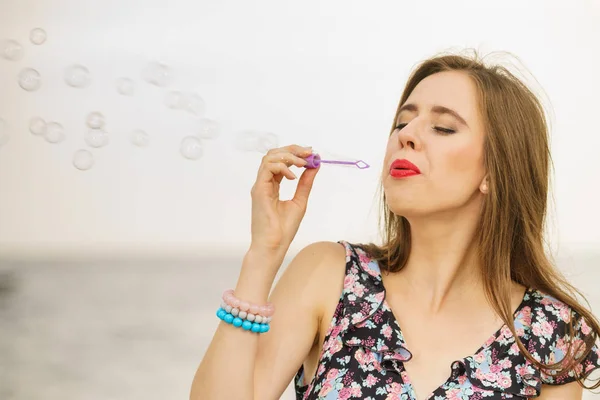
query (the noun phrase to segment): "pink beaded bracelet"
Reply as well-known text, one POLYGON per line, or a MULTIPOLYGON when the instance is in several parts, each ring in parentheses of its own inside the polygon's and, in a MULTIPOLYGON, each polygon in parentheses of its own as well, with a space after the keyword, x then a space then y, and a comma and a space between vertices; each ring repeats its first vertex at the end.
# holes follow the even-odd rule
POLYGON ((275 309, 273 303, 268 303, 265 305, 258 305, 241 300, 234 295, 234 292, 231 288, 223 293, 223 300, 225 305, 231 307, 231 309, 237 309, 237 311, 246 314, 251 314, 255 316, 260 316, 264 319, 266 318, 270 320, 271 317, 274 313, 275 309))

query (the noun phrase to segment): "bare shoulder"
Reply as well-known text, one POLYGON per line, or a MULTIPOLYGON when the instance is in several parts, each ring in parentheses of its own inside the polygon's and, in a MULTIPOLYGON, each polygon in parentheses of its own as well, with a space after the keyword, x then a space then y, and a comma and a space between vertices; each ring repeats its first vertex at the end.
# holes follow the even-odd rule
POLYGON ((346 261, 346 249, 343 244, 329 241, 322 241, 309 244, 298 252, 283 272, 279 281, 272 292, 272 300, 276 305, 289 302, 297 303, 317 321, 318 331, 322 333, 322 321, 328 321, 332 317, 343 289, 346 261))
POLYGON ((266 399, 278 399, 284 391, 300 367, 310 354, 316 342, 321 335, 321 322, 324 317, 324 312, 331 298, 339 296, 343 287, 345 267, 345 247, 335 242, 315 242, 305 247, 296 254, 290 263, 283 271, 270 296, 270 300, 275 306, 276 314, 271 323, 271 328, 268 335, 260 335, 255 370, 257 393, 255 398, 266 399))
POLYGON ((309 244, 298 252, 284 271, 281 279, 287 281, 285 287, 294 286, 298 285, 303 286, 311 293, 311 297, 319 303, 323 300, 331 295, 339 296, 340 290, 343 285, 343 277, 345 273, 346 255, 346 249, 342 244, 330 241, 321 241, 309 244))
POLYGON ((310 244, 303 248, 297 255, 295 259, 300 258, 312 258, 313 261, 329 261, 341 258, 345 260, 346 249, 341 243, 330 241, 318 241, 310 244))
POLYGON ((315 271, 316 276, 314 282, 315 288, 319 294, 317 302, 319 317, 327 323, 332 316, 343 289, 344 279, 346 267, 346 249, 344 245, 340 243, 327 241, 312 243, 305 250, 313 252, 319 261, 315 271))

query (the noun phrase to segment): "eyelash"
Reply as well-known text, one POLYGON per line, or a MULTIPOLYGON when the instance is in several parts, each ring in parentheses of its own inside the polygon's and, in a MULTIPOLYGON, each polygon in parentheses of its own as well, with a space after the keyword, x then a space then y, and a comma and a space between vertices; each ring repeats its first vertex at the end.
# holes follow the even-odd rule
MULTIPOLYGON (((448 135, 451 134, 456 133, 456 131, 451 129, 439 127, 434 127, 434 130, 444 135, 448 135)), ((404 123, 402 124, 397 125, 395 129, 399 129, 400 130, 406 126, 408 124, 404 123)))

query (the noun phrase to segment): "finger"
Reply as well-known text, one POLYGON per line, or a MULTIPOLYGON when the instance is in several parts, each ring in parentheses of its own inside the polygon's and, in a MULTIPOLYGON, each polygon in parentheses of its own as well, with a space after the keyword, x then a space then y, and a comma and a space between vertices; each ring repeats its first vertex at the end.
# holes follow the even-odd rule
POLYGON ((286 146, 286 147, 269 150, 262 160, 261 165, 257 174, 258 175, 257 179, 264 181, 272 178, 267 174, 265 176, 265 169, 268 169, 268 164, 282 162, 288 166, 295 165, 299 167, 305 166, 308 162, 303 157, 308 157, 312 152, 311 148, 294 145, 286 146))
POLYGON ((269 150, 266 154, 267 156, 269 155, 278 154, 284 152, 288 152, 293 154, 299 157, 308 157, 312 152, 312 147, 306 147, 293 144, 295 145, 290 145, 282 147, 269 150))
POLYGON ((292 201, 298 204, 302 207, 305 208, 308 202, 308 199, 310 195, 316 175, 320 169, 320 166, 316 168, 306 169, 301 175, 292 201))
POLYGON ((274 179, 281 181, 282 176, 284 176, 291 180, 297 179, 296 175, 291 171, 285 163, 281 162, 269 162, 262 165, 259 171, 257 179, 258 182, 267 183, 274 179))
POLYGON ((281 152, 279 153, 274 153, 265 157, 265 162, 282 162, 288 166, 294 165, 298 167, 304 167, 307 163, 306 159, 297 156, 291 153, 287 152, 281 152))
POLYGON ((268 182, 274 179, 279 183, 282 179, 284 175, 290 179, 296 179, 296 177, 288 168, 285 174, 278 177, 269 166, 269 164, 278 163, 282 163, 301 167, 306 165, 306 161, 301 157, 308 157, 312 152, 312 148, 295 145, 290 145, 283 147, 269 150, 263 158, 257 174, 257 182, 268 182))
POLYGON ((285 163, 279 162, 281 163, 274 163, 270 164, 271 172, 272 170, 273 175, 282 175, 286 177, 291 180, 297 179, 297 177, 289 168, 285 163))

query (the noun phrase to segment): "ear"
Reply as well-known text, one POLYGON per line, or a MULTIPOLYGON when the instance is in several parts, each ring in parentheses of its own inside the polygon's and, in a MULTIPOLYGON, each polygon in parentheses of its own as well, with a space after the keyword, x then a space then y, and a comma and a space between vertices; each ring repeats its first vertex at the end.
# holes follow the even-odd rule
POLYGON ((479 189, 483 194, 487 194, 489 191, 488 179, 487 174, 482 181, 479 187, 479 189))

